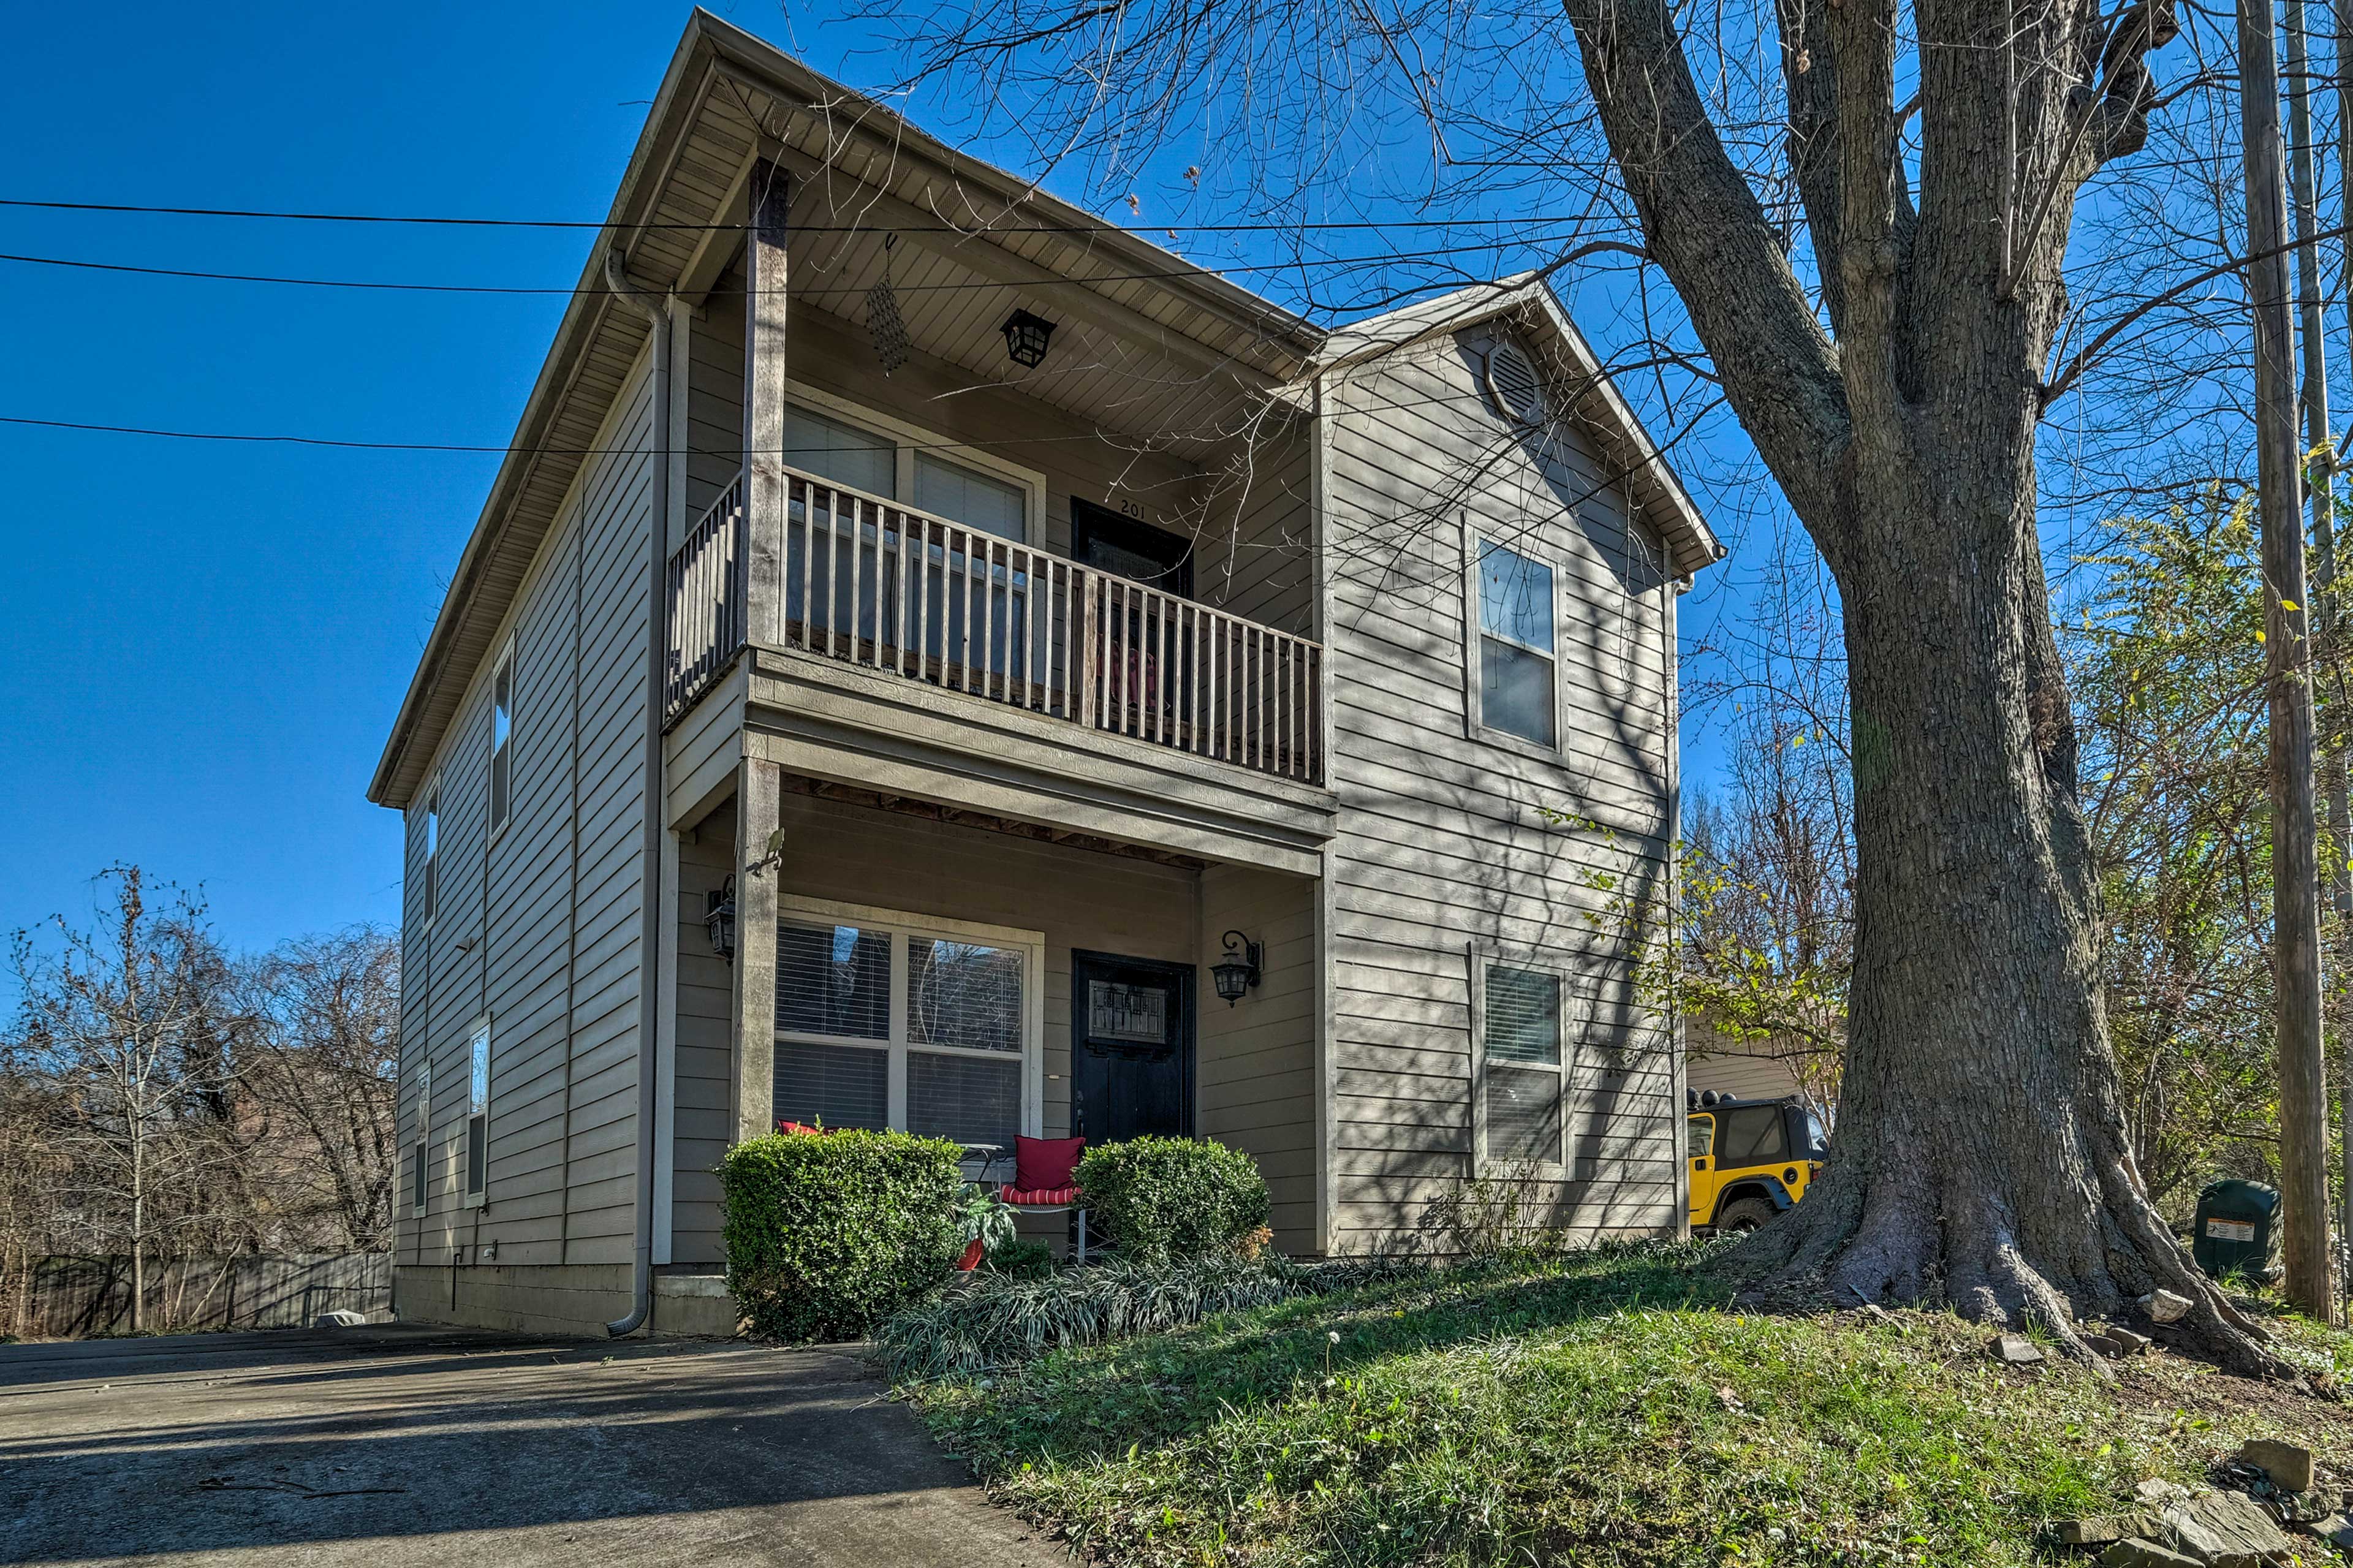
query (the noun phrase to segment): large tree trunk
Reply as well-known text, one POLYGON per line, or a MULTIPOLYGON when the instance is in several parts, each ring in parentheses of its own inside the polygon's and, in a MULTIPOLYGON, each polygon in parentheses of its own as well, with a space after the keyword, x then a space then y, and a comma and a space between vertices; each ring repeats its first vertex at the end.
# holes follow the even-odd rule
POLYGON ((1919 428, 1937 456, 1932 469, 1903 452, 1859 462, 1850 480, 1858 544, 1841 578, 1849 660, 1860 878, 1856 973, 1835 1158, 1803 1205, 1749 1243, 1743 1261, 1792 1285, 1847 1300, 1946 1301, 1971 1319, 2045 1325, 2069 1341, 2079 1317, 2134 1317, 2133 1300, 2160 1287, 2204 1302, 2206 1338, 2221 1358, 2245 1370, 2272 1370, 2148 1203, 2133 1158, 2101 1004, 2094 886, 2084 825, 2076 808, 2074 742, 2047 614, 2029 468, 2015 443, 1945 427, 1930 410, 1919 428))
POLYGON ((1742 1248, 1766 1293, 1947 1303, 1978 1320, 2043 1324, 2088 1358, 2073 1323, 2165 1287, 2198 1304, 2189 1326, 2222 1363, 2246 1371, 2285 1372, 2190 1263, 2148 1201, 2134 1166, 2099 995, 2094 879, 2076 798, 2075 746, 2035 528, 2034 448, 2046 359, 2064 307, 2059 271, 2076 190, 2102 158, 2129 154, 2144 140, 2151 82, 2142 58, 2174 32, 2167 0, 2145 0, 2105 20, 2095 0, 2016 10, 2010 0, 1915 0, 1921 186, 1915 205, 1894 98, 1898 43, 1907 29, 1895 0, 1780 5, 1790 162, 1819 266, 1819 305, 1711 121, 1663 0, 1565 0, 1601 120, 1653 260, 1675 286, 1736 414, 1837 579, 1844 605, 1855 773, 1858 937, 1845 1079, 1830 1169, 1804 1203, 1742 1248))

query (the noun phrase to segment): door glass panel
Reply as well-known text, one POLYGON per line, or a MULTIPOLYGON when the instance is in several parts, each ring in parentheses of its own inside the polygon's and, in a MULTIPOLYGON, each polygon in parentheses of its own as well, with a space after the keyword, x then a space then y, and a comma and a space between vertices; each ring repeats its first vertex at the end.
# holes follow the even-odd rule
POLYGON ((915 1050, 908 1054, 908 1131, 921 1135, 941 1137, 963 1143, 993 1143, 1008 1150, 1013 1147, 1020 1119, 1020 1065, 1018 1059, 997 1060, 915 1050))
POLYGON ((1089 985, 1089 1038, 1100 1041, 1164 1046, 1168 1040, 1168 990, 1166 984, 1135 984, 1093 979, 1089 985))
POLYGON ((1491 1160, 1530 1161, 1554 1164, 1559 1161, 1562 1126, 1558 1073, 1551 1070, 1495 1066, 1488 1068, 1486 1083, 1486 1153, 1491 1160))
POLYGON ((1022 954, 1016 951, 944 939, 910 938, 909 1041, 1018 1054, 1022 1041, 1022 954))
POLYGON ((891 937, 888 932, 842 925, 808 925, 779 922, 776 1026, 780 1033, 810 1034, 887 1041, 890 1036, 891 937))
POLYGON ((1688 1119, 1689 1157, 1694 1159, 1709 1157, 1713 1152, 1715 1126, 1713 1119, 1708 1117, 1693 1117, 1688 1119))

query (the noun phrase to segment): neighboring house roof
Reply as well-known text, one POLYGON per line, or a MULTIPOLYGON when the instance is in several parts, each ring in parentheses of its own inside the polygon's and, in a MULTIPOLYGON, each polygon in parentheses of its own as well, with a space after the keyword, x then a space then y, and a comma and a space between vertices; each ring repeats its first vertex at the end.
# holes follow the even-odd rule
MULTIPOLYGON (((892 110, 818 73, 765 42, 700 9, 692 14, 607 215, 607 235, 626 237, 628 272, 641 288, 695 300, 709 294, 736 257, 753 165, 760 156, 778 161, 825 216, 810 260, 843 279, 880 271, 884 237, 898 231, 917 241, 932 276, 966 280, 908 298, 908 324, 926 348, 982 373, 1008 299, 1029 298, 1118 352, 1063 355, 1021 382, 1022 392, 1082 410, 1109 407, 1150 431, 1213 424, 1219 398, 1274 394, 1311 374, 1509 310, 1520 311, 1580 391, 1573 405, 1627 455, 1633 494, 1672 542, 1680 573, 1720 557, 1722 551, 1548 289, 1530 277, 1461 292, 1332 334, 1258 295, 919 131, 892 110), (1109 396, 1105 378, 1121 375, 1125 395, 1109 396), (1186 375, 1152 375, 1158 363, 1183 366, 1186 375)), ((421 791, 435 757, 643 347, 649 325, 604 283, 607 244, 595 245, 456 570, 367 791, 370 801, 403 808, 421 791)))
POLYGON ((1612 461, 1642 517, 1658 528, 1672 556, 1674 575, 1688 575, 1724 558, 1727 552, 1541 272, 1533 271, 1464 289, 1333 330, 1310 374, 1340 373, 1384 355, 1457 334, 1491 320, 1508 319, 1548 364, 1553 383, 1585 424, 1603 437, 1606 458, 1612 461))

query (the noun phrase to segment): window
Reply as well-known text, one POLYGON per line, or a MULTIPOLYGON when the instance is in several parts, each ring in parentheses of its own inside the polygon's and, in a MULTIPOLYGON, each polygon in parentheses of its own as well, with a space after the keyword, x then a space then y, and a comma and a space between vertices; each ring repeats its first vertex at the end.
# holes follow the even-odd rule
POLYGON ((1688 1157, 1694 1159, 1706 1158, 1713 1152, 1715 1121, 1713 1116, 1690 1116, 1687 1120, 1688 1157))
POLYGON ((466 1167, 465 1194, 469 1205, 486 1201, 491 1054, 491 1025, 487 1016, 478 1021, 469 1040, 469 1081, 466 1133, 466 1167))
POLYGON ((437 784, 427 794, 426 800, 420 878, 419 912, 421 923, 428 929, 434 921, 437 906, 438 873, 438 791, 437 784))
POLYGON ((966 1143, 993 1143, 1009 1149, 1017 1133, 1034 1130, 1042 1018, 1035 986, 1043 954, 1035 936, 858 911, 787 910, 779 919, 773 1111, 777 1122, 901 1129, 966 1143))
POLYGON ((514 648, 511 640, 502 655, 493 675, 491 746, 490 768, 490 825, 493 833, 503 827, 509 817, 512 802, 512 745, 514 648))
POLYGON ((1555 596, 1552 567, 1482 537, 1476 543, 1476 581, 1478 605, 1478 721, 1481 725, 1550 749, 1556 744, 1556 707, 1555 692, 1555 596))
POLYGON ((428 1173, 429 1170, 428 1146, 431 1112, 431 1072, 429 1053, 420 1061, 417 1072, 414 1130, 414 1154, 412 1178, 412 1210, 417 1216, 426 1214, 429 1197, 428 1173))
POLYGON ((920 451, 914 457, 914 505, 918 510, 1017 542, 1026 539, 1027 495, 1019 487, 920 451))
POLYGON ((786 404, 784 413, 785 466, 884 499, 898 499, 896 444, 887 437, 877 436, 797 404, 786 404))
POLYGON ((1785 1160, 1788 1154, 1782 1107, 1778 1103, 1744 1107, 1717 1114, 1723 1124, 1720 1164, 1728 1168, 1785 1160))
POLYGON ((1552 973, 1482 960, 1478 1000, 1480 1059, 1480 1154, 1484 1163, 1562 1163, 1564 1065, 1561 977, 1552 973))

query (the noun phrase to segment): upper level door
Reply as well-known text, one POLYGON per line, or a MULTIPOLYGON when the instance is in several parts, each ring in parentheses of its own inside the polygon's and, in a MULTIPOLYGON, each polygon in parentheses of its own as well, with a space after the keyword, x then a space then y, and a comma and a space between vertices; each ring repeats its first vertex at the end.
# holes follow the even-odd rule
POLYGON ((1072 1085, 1071 1131, 1095 1144, 1143 1136, 1190 1136, 1194 1126, 1194 967, 1082 951, 1072 954, 1072 1085))
POLYGON ((1180 598, 1192 597, 1194 541, 1075 497, 1072 501, 1073 556, 1082 564, 1097 567, 1180 598))

